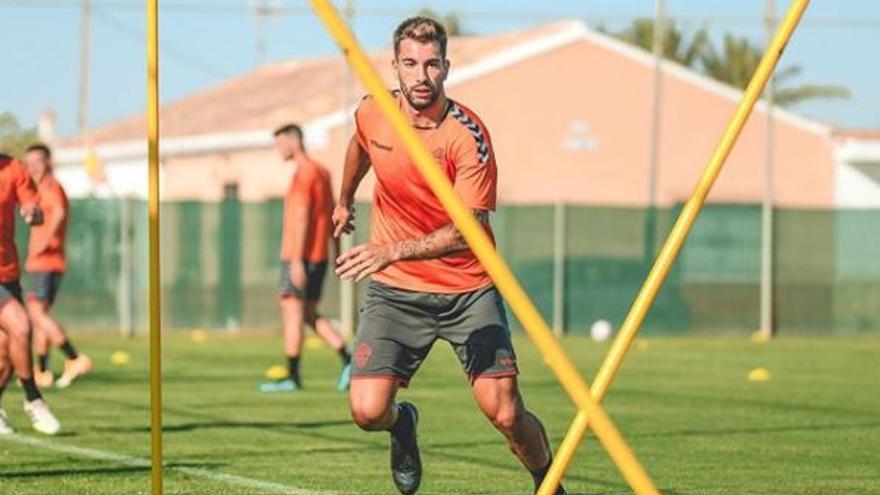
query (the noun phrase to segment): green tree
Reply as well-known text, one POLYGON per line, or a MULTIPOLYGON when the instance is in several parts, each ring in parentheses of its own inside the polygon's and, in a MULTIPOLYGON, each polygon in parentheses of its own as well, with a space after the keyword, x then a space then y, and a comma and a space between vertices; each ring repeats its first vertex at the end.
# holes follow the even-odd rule
MULTIPOLYGON (((666 25, 663 41, 663 57, 704 73, 712 78, 742 89, 748 85, 764 54, 762 47, 753 43, 747 38, 728 33, 724 35, 720 50, 714 47, 706 29, 701 29, 689 38, 672 21, 666 25)), ((849 98, 850 93, 847 88, 840 86, 812 84, 791 85, 790 81, 804 72, 799 64, 776 70, 774 77, 777 84, 773 96, 776 104, 782 106, 790 106, 805 100, 820 98, 849 98)), ((618 38, 648 51, 654 51, 654 19, 636 19, 626 29, 613 34, 618 38)))
MULTIPOLYGON (((741 89, 747 86, 763 55, 763 50, 744 37, 738 37, 728 33, 724 38, 720 52, 710 46, 701 56, 701 63, 707 75, 741 89)), ((851 92, 845 87, 833 85, 804 84, 796 86, 785 85, 789 81, 802 73, 802 66, 794 65, 777 70, 774 77, 777 84, 774 94, 774 100, 777 105, 788 106, 810 99, 823 98, 848 98, 851 92)))
POLYGON ((0 113, 0 151, 15 156, 21 156, 25 151, 27 147, 38 140, 37 130, 36 127, 28 128, 23 128, 15 117, 10 111, 0 113))
POLYGON ((445 27, 448 36, 457 36, 465 34, 462 30, 459 16, 454 13, 449 13, 442 15, 429 8, 423 8, 418 11, 417 15, 431 18, 437 21, 445 27))
MULTIPOLYGON (((705 29, 701 29, 688 39, 685 34, 673 22, 668 22, 664 30, 663 43, 663 54, 664 58, 670 59, 689 67, 693 67, 699 60, 704 51, 708 49, 709 41, 708 34, 705 29)), ((653 51, 655 23, 653 19, 635 19, 631 25, 622 31, 615 34, 615 36, 629 43, 637 46, 647 51, 653 51)))

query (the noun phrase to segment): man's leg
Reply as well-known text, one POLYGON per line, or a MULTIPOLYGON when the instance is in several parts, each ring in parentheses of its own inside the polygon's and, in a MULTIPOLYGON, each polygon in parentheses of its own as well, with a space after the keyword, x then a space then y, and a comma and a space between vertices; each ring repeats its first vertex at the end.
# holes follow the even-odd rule
POLYGON ((394 399, 401 380, 393 377, 366 377, 362 376, 352 382, 350 393, 351 415, 356 424, 365 431, 389 431, 391 439, 391 460, 392 476, 398 490, 405 495, 410 495, 416 492, 420 484, 422 470, 417 438, 418 412, 414 405, 406 402, 397 404, 394 399))
POLYGON ((8 345, 9 339, 3 331, 0 331, 0 435, 4 435, 14 433, 14 429, 9 425, 7 416, 5 411, 2 407, 2 398, 3 394, 12 374, 12 367, 9 360, 8 349, 8 345))
POLYGON ((284 350, 287 360, 288 373, 289 377, 295 384, 298 389, 301 385, 299 367, 303 341, 304 307, 304 300, 297 297, 289 295, 281 297, 280 305, 282 317, 284 338, 284 350))
POLYGON ((309 300, 305 302, 305 317, 306 323, 312 327, 317 335, 332 349, 338 353, 345 366, 351 361, 351 356, 348 350, 344 339, 328 319, 321 316, 316 310, 317 301, 309 300))
POLYGON ((24 409, 30 418, 33 427, 38 431, 45 434, 54 435, 60 430, 60 425, 49 409, 38 389, 32 374, 33 368, 31 353, 31 329, 26 310, 16 298, 7 298, 0 308, 0 327, 9 340, 9 359, 25 392, 25 398, 24 409))
POLYGON ((335 351, 342 361, 342 370, 338 379, 336 387, 338 391, 344 391, 348 390, 350 385, 351 359, 351 355, 345 341, 332 325, 329 320, 320 316, 317 312, 316 308, 317 304, 317 300, 305 300, 305 316, 306 324, 312 327, 317 335, 335 351))
POLYGON ((33 336, 34 348, 37 358, 37 370, 35 374, 36 381, 40 387, 49 387, 54 379, 49 365, 50 343, 47 332, 37 322, 30 307, 32 303, 29 301, 27 305, 28 312, 31 317, 33 325, 33 336))
MULTIPOLYGON (((545 476, 551 461, 551 453, 548 440, 543 426, 537 417, 526 409, 519 391, 516 376, 507 377, 478 377, 473 381, 472 392, 480 408, 493 425, 506 438, 509 448, 532 475, 537 489, 545 476)), ((560 488, 559 494, 566 493, 560 488)))
POLYGON ((32 334, 30 322, 27 313, 21 303, 14 299, 8 299, 0 307, 0 325, 5 333, 9 340, 9 357, 17 376, 24 387, 29 401, 41 398, 40 394, 33 382, 33 366, 31 350, 31 342, 32 334))
POLYGON ((362 429, 366 431, 387 431, 395 424, 398 418, 398 410, 394 401, 399 385, 399 381, 390 377, 361 377, 353 381, 349 392, 351 416, 355 423, 362 429))
POLYGON ((39 383, 43 383, 47 386, 51 385, 51 374, 47 372, 48 350, 41 347, 46 344, 40 341, 47 338, 49 345, 59 347, 66 356, 64 370, 56 385, 60 388, 66 388, 75 380, 92 370, 92 362, 90 358, 77 352, 60 322, 50 313, 50 308, 56 298, 63 274, 56 272, 37 272, 31 274, 32 286, 27 293, 27 310, 34 327, 35 344, 40 372, 37 377, 39 383))

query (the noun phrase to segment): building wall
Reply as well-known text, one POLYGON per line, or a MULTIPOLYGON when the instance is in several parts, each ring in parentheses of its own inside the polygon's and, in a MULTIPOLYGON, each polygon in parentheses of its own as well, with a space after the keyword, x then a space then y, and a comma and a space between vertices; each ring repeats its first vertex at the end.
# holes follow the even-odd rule
MULTIPOLYGON (((531 204, 563 201, 574 204, 633 206, 646 205, 648 195, 653 68, 644 61, 645 55, 632 55, 611 43, 596 43, 583 40, 463 83, 449 90, 452 97, 475 110, 487 124, 494 143, 499 165, 499 201, 512 204, 531 204)), ((681 78, 682 68, 672 68, 664 73, 657 198, 660 206, 674 205, 687 199, 735 110, 737 93, 693 74, 681 78)), ((291 174, 269 148, 164 158, 163 197, 170 200, 197 199, 216 202, 223 198, 224 184, 238 183, 238 194, 244 201, 258 201, 282 195, 291 174)), ((835 203, 835 175, 834 142, 821 126, 797 119, 778 117, 775 122, 775 200, 779 207, 808 208, 831 208, 835 203)), ((721 203, 754 203, 762 199, 765 152, 765 113, 757 109, 744 129, 709 199, 721 203)), ((330 130, 328 142, 309 151, 329 167, 336 181, 341 175, 344 150, 352 129, 350 123, 330 130)), ((369 176, 358 198, 368 199, 372 181, 369 176)))

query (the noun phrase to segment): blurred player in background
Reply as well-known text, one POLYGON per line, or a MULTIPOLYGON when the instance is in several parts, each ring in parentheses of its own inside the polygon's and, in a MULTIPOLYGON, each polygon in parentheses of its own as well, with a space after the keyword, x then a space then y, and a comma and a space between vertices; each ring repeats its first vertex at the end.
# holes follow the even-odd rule
MULTIPOLYGON (((438 338, 450 342, 470 381, 472 393, 480 409, 506 439, 510 449, 531 474, 536 487, 543 481, 551 462, 551 450, 542 423, 526 407, 517 382, 518 368, 501 297, 487 274, 416 167, 404 145, 371 96, 363 99, 355 113, 356 131, 348 147, 339 202, 334 215, 335 235, 352 232, 353 198, 359 184, 371 167, 378 181, 374 192, 370 242, 358 246, 338 257, 337 273, 343 278, 363 279, 372 276, 362 309, 356 343, 350 395, 351 415, 364 431, 390 431, 392 478, 400 492, 409 495, 417 491, 423 474, 417 440, 418 411, 412 403, 394 401, 399 387, 407 386, 438 338)), ((446 97, 443 85, 450 67, 446 55, 447 37, 443 26, 430 18, 418 17, 405 20, 395 31, 393 68, 400 88, 392 94, 400 108, 453 185, 457 194, 491 237, 489 212, 495 209, 497 177, 495 158, 487 128, 471 110, 446 97)), ((566 493, 560 486, 556 494, 566 493)))
POLYGON ((260 389, 266 392, 293 391, 302 388, 299 366, 303 340, 303 324, 311 326, 319 337, 338 353, 344 365, 336 387, 341 391, 348 390, 351 358, 344 340, 327 319, 320 316, 317 310, 327 269, 330 244, 334 245, 334 254, 338 254, 338 243, 332 236, 333 199, 329 173, 322 165, 308 157, 304 149, 302 129, 297 124, 286 124, 274 132, 275 147, 281 158, 296 167, 284 200, 281 254, 280 305, 284 331, 284 349, 287 359, 288 376, 281 380, 263 384, 260 389))
MULTIPOLYGON (((0 399, 10 379, 14 370, 25 393, 24 410, 28 415, 35 430, 45 434, 56 434, 60 429, 60 425, 44 400, 34 380, 31 343, 31 325, 22 298, 18 252, 15 243, 15 211, 18 206, 25 222, 34 225, 42 222, 41 214, 36 204, 36 190, 24 167, 10 156, 0 153, 0 399)), ((0 407, 0 435, 13 433, 5 411, 0 407)))
POLYGON ((49 362, 50 345, 59 347, 65 355, 64 371, 55 384, 59 388, 66 388, 76 379, 92 370, 92 362, 88 356, 77 353, 64 328, 49 312, 56 298, 66 266, 65 245, 68 222, 69 204, 64 189, 52 173, 51 151, 46 145, 37 143, 28 148, 25 157, 26 168, 37 189, 37 204, 43 216, 43 223, 31 228, 28 249, 28 255, 25 266, 29 282, 26 293, 27 309, 34 327, 34 345, 38 359, 38 367, 35 373, 36 382, 42 389, 53 385, 54 378, 49 362))

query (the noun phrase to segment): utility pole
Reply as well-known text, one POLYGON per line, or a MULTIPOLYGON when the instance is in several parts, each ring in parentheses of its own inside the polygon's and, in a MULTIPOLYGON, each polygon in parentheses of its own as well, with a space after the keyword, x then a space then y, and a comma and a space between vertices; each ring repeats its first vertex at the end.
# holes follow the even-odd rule
POLYGON ((89 126, 90 74, 91 18, 91 0, 81 0, 80 46, 80 60, 79 69, 80 73, 77 129, 80 134, 86 132, 89 126))
POLYGON ((654 77, 653 81, 652 112, 650 143, 650 151, 648 177, 648 197, 645 226, 645 260, 648 265, 652 262, 656 249, 655 245, 657 208, 657 182, 659 163, 662 99, 662 66, 664 54, 664 45, 666 34, 666 15, 665 0, 655 0, 655 16, 653 32, 654 77))
MULTIPOLYGON (((775 82, 775 76, 770 76, 765 91, 766 113, 767 118, 766 127, 765 159, 764 174, 764 187, 762 205, 761 264, 760 295, 760 334, 763 339, 768 340, 775 334, 774 322, 774 305, 773 286, 774 278, 773 255, 774 246, 773 205, 773 195, 774 183, 773 179, 774 161, 774 124, 773 113, 775 82)), ((765 20, 767 43, 770 44, 776 28, 775 0, 766 0, 765 7, 765 20)))
POLYGON ((258 67, 263 65, 266 61, 267 46, 266 35, 266 28, 269 21, 277 18, 282 14, 283 8, 280 0, 251 0, 250 4, 255 33, 255 65, 258 67))
MULTIPOLYGON (((356 310, 355 291, 355 286, 353 281, 349 279, 340 281, 340 329, 344 336, 349 337, 354 335, 356 310)), ((348 64, 342 63, 345 72, 344 87, 344 108, 346 112, 352 106, 355 98, 354 91, 354 81, 352 72, 348 64)), ((354 0, 346 0, 343 12, 346 22, 351 29, 355 14, 354 0)), ((340 244, 340 251, 345 252, 352 248, 354 244, 353 234, 341 235, 340 244)), ((345 130, 345 137, 350 136, 353 131, 351 119, 346 119, 345 130)))

